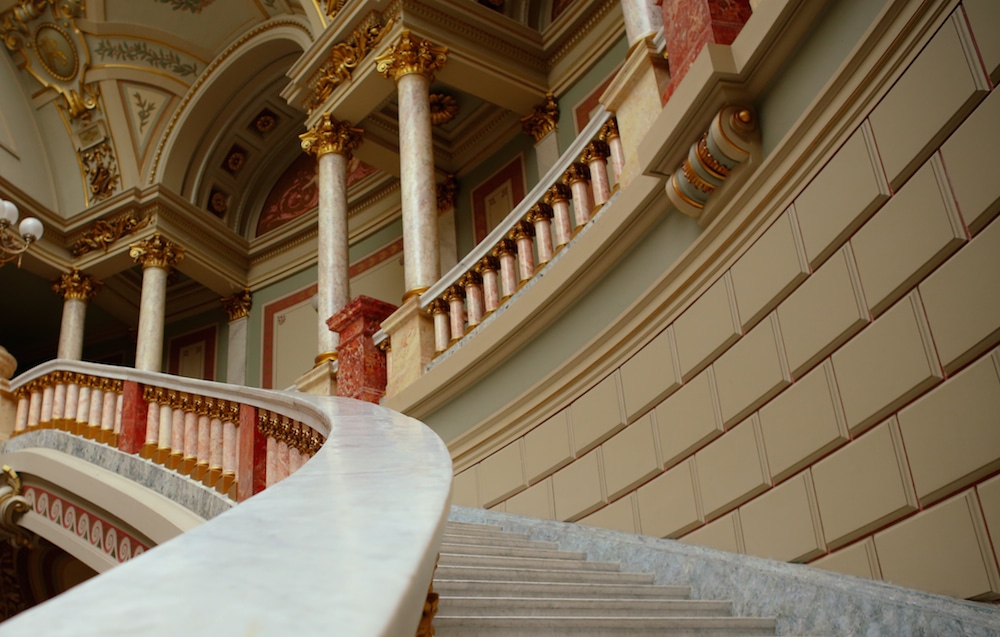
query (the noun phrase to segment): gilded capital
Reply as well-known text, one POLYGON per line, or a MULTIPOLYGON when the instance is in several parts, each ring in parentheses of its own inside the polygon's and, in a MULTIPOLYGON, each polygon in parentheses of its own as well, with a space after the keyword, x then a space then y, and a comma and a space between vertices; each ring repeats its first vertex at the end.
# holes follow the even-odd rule
POLYGON ((524 133, 532 136, 536 143, 557 128, 560 112, 558 104, 554 97, 553 93, 549 92, 542 103, 533 107, 533 112, 520 119, 524 133))
POLYGON ((143 268, 151 267, 170 268, 182 260, 184 256, 184 249, 157 233, 151 237, 135 244, 130 244, 129 254, 132 259, 143 266, 143 268))
POLYGON ((88 301, 94 297, 99 291, 103 284, 92 276, 83 273, 74 267, 70 272, 62 274, 53 283, 52 290, 66 300, 73 299, 77 300, 88 301))
POLYGON ((481 275, 486 271, 495 272, 501 268, 496 257, 491 255, 488 255, 481 258, 477 263, 474 270, 481 275))
POLYGON ((442 183, 437 184, 436 188, 437 208, 439 213, 455 207, 455 199, 457 192, 458 185, 453 174, 448 174, 442 183))
POLYGON ((447 60, 448 48, 434 44, 411 34, 409 30, 403 30, 398 42, 390 46, 386 52, 375 59, 377 71, 387 78, 397 80, 404 75, 416 73, 425 76, 432 81, 434 77, 434 72, 441 70, 447 60))
POLYGON ((516 223, 508 234, 509 238, 515 241, 518 241, 524 239, 529 239, 535 236, 535 230, 533 225, 525 220, 521 220, 516 223))
POLYGON ((230 322, 249 316, 252 305, 252 295, 249 288, 245 288, 242 292, 226 297, 221 298, 220 301, 224 310, 227 314, 230 322))
POLYGON ((582 181, 590 181, 590 174, 589 167, 583 163, 576 162, 570 165, 570 166, 563 175, 563 182, 567 185, 582 181))
POLYGON ((365 130, 351 126, 350 122, 342 122, 337 120, 329 113, 325 113, 313 128, 299 136, 303 150, 318 157, 330 153, 336 153, 350 158, 353 151, 360 147, 365 130))
POLYGON ((462 285, 456 284, 449 287, 442 296, 444 300, 450 303, 454 301, 460 301, 466 299, 466 290, 462 285))
POLYGON ((602 141, 607 142, 612 139, 620 137, 617 125, 617 121, 616 118, 612 117, 603 125, 598 135, 598 139, 602 141))
POLYGON ((530 209, 525 218, 529 222, 533 224, 539 222, 549 220, 553 218, 553 211, 551 206, 544 202, 538 202, 530 209))
POLYGON ((585 147, 579 158, 581 162, 588 164, 596 160, 606 160, 610 155, 610 148, 606 142, 599 140, 594 140, 585 147))
POLYGON ((548 189, 543 197, 543 201, 550 206, 557 202, 562 202, 569 201, 572 196, 571 191, 565 184, 557 182, 548 189))
POLYGON ((493 251, 494 256, 498 257, 506 255, 517 255, 517 248, 514 240, 507 238, 502 238, 494 248, 493 251))

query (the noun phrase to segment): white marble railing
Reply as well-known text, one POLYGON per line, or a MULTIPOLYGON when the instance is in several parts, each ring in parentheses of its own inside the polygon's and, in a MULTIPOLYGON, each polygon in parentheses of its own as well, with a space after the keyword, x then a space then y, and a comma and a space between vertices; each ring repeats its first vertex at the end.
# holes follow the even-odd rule
POLYGON ((567 151, 509 215, 461 261, 421 296, 421 307, 434 317, 435 354, 443 353, 474 328, 544 268, 575 234, 596 216, 609 198, 623 168, 624 155, 615 119, 601 107, 567 151))
MULTIPOLYGON (((415 420, 376 405, 355 400, 251 389, 86 363, 55 360, 16 378, 14 388, 25 387, 58 371, 123 382, 123 403, 128 403, 129 383, 230 402, 266 415, 266 427, 284 428, 285 418, 322 434, 327 442, 291 476, 197 528, 0 625, 0 635, 84 635, 275 634, 414 635, 420 618, 448 510, 452 470, 447 448, 435 434, 415 420)), ((128 435, 128 414, 111 420, 119 423, 119 441, 128 435)), ((37 382, 41 395, 37 410, 40 415, 46 390, 37 382)), ((239 452, 246 452, 246 434, 240 437, 239 452)))

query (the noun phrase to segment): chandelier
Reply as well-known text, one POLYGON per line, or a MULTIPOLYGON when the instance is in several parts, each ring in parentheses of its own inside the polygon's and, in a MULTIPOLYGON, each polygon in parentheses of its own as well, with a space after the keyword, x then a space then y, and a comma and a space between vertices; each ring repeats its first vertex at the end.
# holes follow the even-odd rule
POLYGON ((32 243, 40 239, 44 230, 42 222, 36 218, 32 217, 25 218, 18 224, 19 211, 13 202, 0 199, 0 252, 0 266, 16 259, 19 268, 23 253, 29 248, 32 243))

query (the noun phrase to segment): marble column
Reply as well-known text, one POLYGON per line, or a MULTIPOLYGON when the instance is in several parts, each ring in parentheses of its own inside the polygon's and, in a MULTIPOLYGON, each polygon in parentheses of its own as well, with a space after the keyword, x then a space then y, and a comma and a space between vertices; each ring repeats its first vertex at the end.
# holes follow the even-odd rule
POLYGON ((63 274, 53 282, 52 289, 64 299, 57 355, 59 359, 81 360, 84 337, 85 315, 88 302, 98 293, 103 283, 73 267, 70 272, 63 274))
POLYGON ((559 151, 556 134, 560 112, 558 104, 554 97, 554 93, 546 93, 542 103, 534 107, 532 112, 520 119, 524 133, 531 136, 535 142, 535 148, 538 178, 543 178, 559 159, 559 151))
POLYGON ((18 402, 11 390, 10 381, 17 366, 16 360, 4 347, 0 346, 0 441, 7 440, 13 435, 17 418, 17 408, 18 402))
POLYGON ((142 265, 143 271, 135 368, 139 370, 160 372, 162 364, 163 334, 165 315, 167 278, 171 268, 184 257, 184 249, 156 233, 151 237, 136 244, 130 245, 130 257, 142 265))
POLYGON ((228 335, 227 374, 226 382, 235 385, 244 385, 246 376, 248 322, 249 313, 252 307, 252 295, 249 289, 245 288, 241 293, 219 299, 229 319, 228 335))
POLYGON ((350 299, 349 284, 349 257, 347 183, 347 168, 352 152, 360 146, 364 132, 346 122, 339 121, 326 112, 311 129, 300 136, 303 150, 317 157, 319 193, 317 264, 318 353, 315 360, 316 365, 335 358, 339 337, 327 328, 326 321, 346 305, 350 299))
POLYGON ((420 295, 438 280, 440 273, 436 196, 435 189, 429 89, 434 73, 442 68, 447 58, 447 49, 413 35, 404 29, 398 42, 375 60, 377 72, 396 82, 398 97, 398 109, 404 254, 405 301, 411 297, 420 295))
POLYGON ((707 43, 728 45, 733 42, 752 13, 749 0, 661 0, 662 18, 670 68, 671 80, 665 96, 669 98, 676 86, 681 81, 695 59, 707 43))
POLYGON ((352 300, 328 321, 329 329, 340 334, 338 349, 339 362, 337 395, 363 400, 377 404, 385 393, 387 380, 386 353, 375 346, 372 336, 380 329, 380 324, 398 308, 394 305, 362 295, 352 300))
POLYGON ((649 36, 654 34, 663 27, 660 9, 656 5, 657 3, 646 0, 620 0, 628 44, 633 45, 649 36))

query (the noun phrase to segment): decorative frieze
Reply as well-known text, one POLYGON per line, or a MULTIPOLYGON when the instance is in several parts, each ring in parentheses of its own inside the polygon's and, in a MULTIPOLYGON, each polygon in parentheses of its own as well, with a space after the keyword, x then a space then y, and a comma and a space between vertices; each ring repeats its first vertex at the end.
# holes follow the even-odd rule
POLYGON ((110 246, 123 237, 132 234, 148 225, 153 219, 153 215, 146 215, 140 219, 134 212, 127 212, 109 220, 99 219, 94 222, 72 246, 71 251, 76 258, 94 250, 101 249, 107 252, 110 246))
POLYGON ((306 103, 306 110, 310 113, 325 102, 337 87, 351 79, 353 72, 381 40, 394 21, 393 17, 386 17, 377 12, 371 12, 345 41, 332 45, 329 58, 308 82, 312 92, 306 103))

